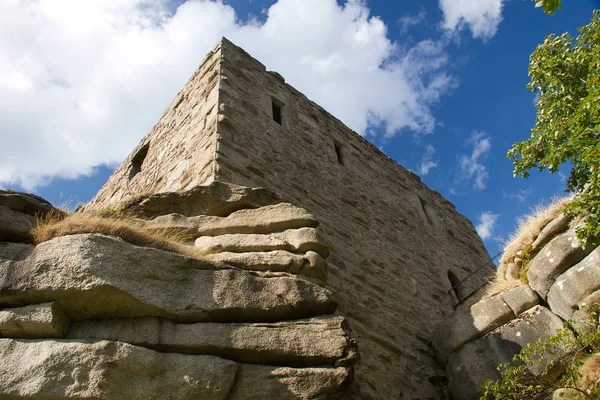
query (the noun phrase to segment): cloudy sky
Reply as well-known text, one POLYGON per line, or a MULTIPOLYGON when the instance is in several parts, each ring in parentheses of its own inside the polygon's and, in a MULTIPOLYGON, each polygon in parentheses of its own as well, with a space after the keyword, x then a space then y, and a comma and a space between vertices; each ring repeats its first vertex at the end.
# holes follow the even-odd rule
POLYGON ((518 220, 530 207, 562 193, 566 170, 558 174, 535 174, 527 180, 513 178, 511 164, 504 156, 512 144, 527 137, 535 119, 535 96, 526 90, 528 56, 548 33, 573 32, 590 20, 593 8, 600 8, 600 0, 565 0, 564 9, 550 18, 528 0, 423 0, 419 1, 345 0, 0 0, 0 187, 35 192, 62 206, 88 201, 156 121, 220 37, 228 37, 322 106, 407 168, 419 174, 423 181, 451 200, 473 222, 491 254, 495 254, 518 220))

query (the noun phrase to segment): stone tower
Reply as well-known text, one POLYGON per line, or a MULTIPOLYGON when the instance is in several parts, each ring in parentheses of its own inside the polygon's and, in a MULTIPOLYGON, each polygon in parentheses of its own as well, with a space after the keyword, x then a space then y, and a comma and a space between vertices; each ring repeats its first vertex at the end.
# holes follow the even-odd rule
POLYGON ((276 192, 288 201, 313 213, 320 222, 323 235, 330 248, 327 285, 339 303, 338 312, 347 317, 358 344, 361 360, 355 375, 350 397, 358 399, 434 399, 439 397, 439 385, 443 385, 444 373, 436 363, 431 345, 434 326, 451 313, 458 300, 481 286, 495 269, 470 221, 456 211, 454 206, 437 192, 424 185, 417 176, 398 164, 284 81, 281 75, 266 70, 265 66, 228 40, 223 39, 206 58, 154 127, 87 206, 88 210, 112 207, 134 197, 166 192, 184 192, 200 185, 221 182, 251 187, 264 187, 276 192), (453 290, 454 285, 466 278, 470 278, 453 290))

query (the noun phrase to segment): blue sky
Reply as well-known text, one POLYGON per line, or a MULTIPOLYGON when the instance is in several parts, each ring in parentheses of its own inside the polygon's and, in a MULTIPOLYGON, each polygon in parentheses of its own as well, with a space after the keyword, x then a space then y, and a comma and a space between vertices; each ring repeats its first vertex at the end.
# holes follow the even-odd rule
POLYGON ((529 179, 513 178, 511 165, 504 155, 513 143, 527 138, 535 119, 534 95, 525 88, 529 55, 548 33, 573 32, 591 19, 593 8, 600 8, 599 0, 565 0, 564 9, 549 17, 527 0, 431 0, 413 1, 257 0, 192 1, 140 0, 57 0, 44 2, 0 0, 0 143, 0 187, 33 191, 59 205, 87 202, 156 121, 202 59, 222 35, 228 37, 271 68, 283 74, 286 80, 366 137, 401 164, 419 174, 424 182, 450 200, 476 225, 491 255, 496 254, 518 221, 533 206, 563 192, 566 169, 559 174, 533 173, 529 179))

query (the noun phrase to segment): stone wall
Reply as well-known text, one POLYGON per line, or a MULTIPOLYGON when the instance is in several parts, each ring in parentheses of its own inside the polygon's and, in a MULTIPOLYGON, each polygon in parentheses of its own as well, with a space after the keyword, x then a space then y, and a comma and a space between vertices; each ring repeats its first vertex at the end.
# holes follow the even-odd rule
MULTIPOLYGON (((287 201, 306 209, 319 220, 324 241, 331 247, 327 285, 339 303, 339 313, 347 317, 357 337, 361 354, 361 363, 356 371, 352 394, 355 399, 422 399, 439 397, 435 384, 444 373, 438 369, 431 346, 434 325, 450 314, 458 300, 449 279, 462 280, 477 272, 461 286, 459 296, 470 293, 482 284, 495 270, 471 223, 438 193, 426 187, 416 175, 400 166, 372 145, 286 83, 279 74, 266 71, 265 67, 242 50, 224 39, 214 51, 222 57, 214 69, 218 74, 218 115, 216 121, 216 151, 214 155, 214 180, 252 187, 265 187, 277 192, 287 201)), ((118 202, 123 185, 118 178, 112 178, 87 208, 92 209, 118 202)), ((199 157, 207 157, 208 148, 190 147, 183 154, 200 153, 199 157)), ((148 183, 139 190, 155 192, 163 190, 163 186, 148 183)), ((182 103, 177 109, 185 120, 186 105, 194 103, 194 97, 187 97, 188 103, 182 103)), ((163 151, 170 152, 176 141, 161 144, 163 151)), ((148 160, 150 170, 162 170, 163 166, 148 160)), ((190 184, 172 184, 172 190, 185 190, 190 184)), ((169 125, 169 109, 160 123, 169 125)), ((142 143, 151 140, 154 130, 142 143)), ((190 108, 190 121, 196 121, 190 108)), ((114 176, 123 176, 122 168, 114 176)), ((186 86, 182 93, 192 93, 186 86)))
POLYGON ((265 67, 233 44, 223 41, 222 46, 223 58, 218 139, 216 180, 244 185, 269 187, 315 214, 320 221, 325 241, 332 244, 328 285, 340 303, 340 312, 348 318, 358 340, 361 353, 361 364, 356 373, 355 397, 369 399, 399 399, 436 398, 435 389, 428 379, 439 374, 429 345, 434 325, 450 313, 457 300, 450 288, 448 270, 462 280, 479 267, 487 266, 461 288, 468 293, 478 287, 493 270, 489 257, 470 222, 456 211, 454 206, 437 193, 423 185, 417 176, 403 168, 282 80, 279 75, 266 72, 265 67), (281 125, 272 118, 273 102, 281 106, 281 125))
POLYGON ((118 204, 147 194, 189 189, 198 185, 208 184, 213 181, 216 140, 216 130, 218 107, 219 80, 218 68, 221 56, 219 46, 207 55, 200 67, 190 79, 184 88, 174 99, 158 122, 111 177, 86 208, 91 209, 113 207, 118 204))

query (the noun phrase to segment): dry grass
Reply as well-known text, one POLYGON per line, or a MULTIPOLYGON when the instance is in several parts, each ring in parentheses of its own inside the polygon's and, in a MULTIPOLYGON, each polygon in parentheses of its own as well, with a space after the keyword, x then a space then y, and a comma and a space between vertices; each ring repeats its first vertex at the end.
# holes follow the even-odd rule
POLYGON ((533 255, 531 252, 531 245, 546 225, 562 213, 566 205, 571 201, 571 197, 559 198, 558 197, 553 199, 550 204, 541 204, 532 209, 532 213, 520 221, 515 231, 509 238, 506 243, 503 255, 495 277, 480 291, 481 293, 473 303, 479 300, 521 285, 527 283, 523 276, 519 279, 511 279, 507 280, 505 276, 508 265, 514 261, 517 257, 522 259, 520 274, 523 275, 526 270, 522 268, 529 260, 533 255))
POLYGON ((158 230, 149 232, 136 227, 125 218, 113 218, 100 216, 93 213, 79 212, 66 216, 55 214, 38 219, 36 227, 31 231, 35 242, 37 244, 62 236, 86 233, 102 234, 120 238, 127 242, 138 246, 151 247, 199 259, 203 259, 203 254, 192 246, 183 244, 189 240, 189 236, 172 230, 158 230))
POLYGON ((541 204, 537 205, 528 216, 520 221, 517 228, 509 238, 505 247, 498 272, 502 274, 503 279, 506 270, 506 266, 514 260, 518 252, 522 251, 532 244, 545 226, 563 212, 566 205, 571 201, 571 197, 565 197, 561 198, 555 197, 549 205, 541 204))

